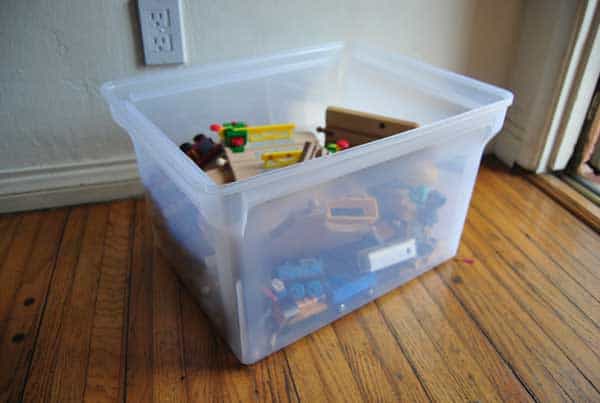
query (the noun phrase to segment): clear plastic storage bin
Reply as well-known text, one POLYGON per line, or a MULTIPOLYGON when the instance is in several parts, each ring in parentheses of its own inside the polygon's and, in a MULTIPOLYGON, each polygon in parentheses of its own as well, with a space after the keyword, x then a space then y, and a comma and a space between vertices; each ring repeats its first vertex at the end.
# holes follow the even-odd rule
POLYGON ((336 43, 235 62, 172 70, 104 84, 101 88, 115 121, 130 134, 137 157, 140 175, 146 190, 158 245, 242 363, 253 363, 455 256, 484 146, 500 130, 512 98, 511 92, 399 56, 364 46, 336 43), (215 122, 242 120, 251 124, 295 123, 298 130, 313 130, 324 123, 325 109, 331 105, 419 122, 419 128, 237 182, 218 185, 177 147, 215 122))

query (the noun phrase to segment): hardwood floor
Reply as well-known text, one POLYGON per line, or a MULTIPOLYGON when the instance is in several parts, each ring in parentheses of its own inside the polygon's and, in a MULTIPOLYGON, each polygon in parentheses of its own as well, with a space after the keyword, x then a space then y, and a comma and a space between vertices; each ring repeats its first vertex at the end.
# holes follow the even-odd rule
POLYGON ((600 401, 600 236, 523 178, 493 164, 486 164, 480 172, 457 257, 253 366, 240 365, 162 258, 152 247, 153 240, 143 201, 133 200, 0 216, 0 401, 8 401, 186 401, 442 401, 600 401))
POLYGON ((589 189, 579 183, 568 175, 564 173, 557 175, 553 174, 529 175, 528 179, 535 184, 547 194, 553 198, 596 231, 600 233, 600 205, 597 204, 600 196, 596 195, 589 189))

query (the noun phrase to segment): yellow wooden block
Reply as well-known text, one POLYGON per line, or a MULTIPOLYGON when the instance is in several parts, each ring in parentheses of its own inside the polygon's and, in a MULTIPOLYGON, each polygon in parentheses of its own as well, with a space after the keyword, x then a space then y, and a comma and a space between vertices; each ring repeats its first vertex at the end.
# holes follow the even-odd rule
POLYGON ((276 124, 274 125, 252 126, 245 128, 247 130, 249 142, 262 142, 267 141, 287 139, 291 139, 295 128, 295 124, 276 124))
POLYGON ((262 154, 261 158, 264 162, 263 168, 267 169, 284 167, 298 162, 302 154, 302 150, 294 150, 290 151, 284 151, 266 152, 262 154))

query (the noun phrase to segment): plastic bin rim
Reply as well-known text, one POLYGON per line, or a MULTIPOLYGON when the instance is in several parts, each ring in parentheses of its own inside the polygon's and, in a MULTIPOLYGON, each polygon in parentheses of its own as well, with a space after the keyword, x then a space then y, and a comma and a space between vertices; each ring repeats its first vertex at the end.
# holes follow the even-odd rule
MULTIPOLYGON (((459 122, 496 109, 506 108, 512 104, 513 94, 508 90, 452 72, 397 54, 392 54, 393 58, 412 65, 429 71, 435 74, 441 74, 453 80, 460 81, 462 85, 476 87, 498 97, 497 101, 468 110, 439 121, 433 122, 407 132, 396 134, 380 140, 361 145, 332 156, 308 161, 303 164, 298 164, 262 174, 251 178, 222 185, 218 185, 203 172, 195 171, 193 175, 198 177, 202 183, 204 192, 210 194, 220 194, 224 196, 254 189, 299 173, 308 173, 348 159, 362 157, 357 153, 376 152, 389 145, 400 143, 409 140, 408 134, 413 140, 417 134, 420 137, 429 137, 423 147, 435 143, 438 137, 426 136, 434 129, 459 122)), ((323 45, 290 50, 264 56, 184 68, 179 71, 169 71, 149 73, 126 79, 106 82, 101 86, 100 91, 111 107, 117 109, 128 109, 133 108, 137 113, 137 119, 143 119, 145 123, 151 125, 158 133, 166 137, 158 127, 131 102, 118 96, 115 92, 118 88, 162 78, 171 79, 177 76, 181 78, 190 75, 194 75, 206 71, 243 66, 287 57, 340 49, 349 46, 365 49, 373 52, 377 52, 382 50, 364 44, 360 42, 331 42, 323 45)), ((198 186, 193 182, 184 177, 182 179, 191 186, 198 186)), ((168 162, 158 161, 159 165, 163 165, 168 162)), ((165 138, 177 148, 175 144, 167 137, 165 138)), ((146 143, 144 138, 137 139, 146 143)))
POLYGON ((100 90, 104 97, 111 100, 125 100, 115 95, 114 91, 120 88, 138 84, 154 82, 162 80, 170 80, 177 77, 179 79, 211 71, 217 71, 237 67, 242 67, 267 61, 308 54, 342 49, 348 46, 348 42, 336 41, 320 45, 291 49, 246 58, 232 59, 213 62, 192 66, 188 65, 169 70, 148 72, 144 72, 120 79, 107 81, 100 86, 100 90))
POLYGON ((473 110, 464 112, 442 121, 430 123, 411 130, 395 134, 379 140, 356 146, 342 152, 307 161, 302 164, 294 164, 239 181, 218 185, 214 182, 210 184, 211 192, 220 191, 224 195, 230 195, 262 187, 272 182, 284 180, 286 177, 290 179, 301 171, 305 174, 323 169, 332 164, 356 158, 360 158, 367 153, 375 153, 384 149, 388 146, 422 138, 427 141, 420 147, 424 148, 434 144, 445 136, 429 136, 440 127, 454 124, 469 119, 474 115, 478 115, 496 109, 504 109, 510 105, 510 101, 498 101, 498 102, 473 110))
MULTIPOLYGON (((246 179, 220 185, 215 183, 203 170, 194 170, 193 175, 199 178, 202 182, 202 189, 205 194, 227 196, 237 194, 257 189, 273 183, 292 178, 298 174, 308 174, 323 169, 332 164, 336 164, 349 159, 360 158, 368 152, 374 153, 384 149, 388 146, 418 140, 424 141, 420 148, 436 144, 439 140, 446 139, 443 135, 432 136, 439 128, 450 125, 455 125, 481 114, 485 114, 494 110, 507 108, 512 103, 512 98, 461 113, 446 119, 421 126, 415 129, 393 135, 386 138, 357 146, 345 151, 325 157, 310 160, 300 164, 292 165, 268 172, 246 179)), ((177 178, 190 186, 197 189, 198 183, 188 179, 186 174, 177 178)), ((155 159, 155 163, 170 171, 172 164, 164 159, 159 160, 155 159)), ((148 124, 152 125, 156 130, 161 131, 139 111, 148 124)), ((139 137, 138 141, 144 142, 144 146, 149 147, 145 139, 139 137)), ((173 142, 174 149, 179 150, 173 142)), ((136 108, 131 103, 129 107, 136 108)), ((177 153, 175 158, 179 158, 179 153, 177 153)))
MULTIPOLYGON (((232 59, 224 61, 208 63, 195 66, 185 66, 171 70, 155 72, 145 72, 121 79, 107 81, 100 86, 100 91, 107 101, 116 101, 125 99, 116 95, 114 91, 127 86, 164 80, 179 79, 207 72, 247 66, 268 61, 309 54, 351 48, 378 53, 385 52, 381 49, 367 44, 363 41, 335 41, 318 45, 291 49, 248 58, 232 59)), ((507 90, 491 84, 483 82, 467 76, 437 67, 427 63, 397 53, 391 52, 387 56, 427 71, 437 74, 442 74, 452 79, 461 81, 463 85, 473 86, 504 99, 510 99, 509 106, 512 102, 513 94, 507 90)))

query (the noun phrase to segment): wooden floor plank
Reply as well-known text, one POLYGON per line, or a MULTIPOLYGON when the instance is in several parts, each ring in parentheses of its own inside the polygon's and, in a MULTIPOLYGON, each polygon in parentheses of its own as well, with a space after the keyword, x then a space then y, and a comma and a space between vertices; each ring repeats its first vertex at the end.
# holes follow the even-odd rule
MULTIPOLYGON (((185 381, 187 388, 189 401, 209 401, 214 402, 231 401, 248 402, 256 400, 254 380, 251 368, 240 364, 224 342, 211 327, 206 316, 202 313, 190 294, 186 290, 182 290, 181 299, 182 308, 183 328, 184 357, 186 376, 185 381)), ((285 397, 279 401, 288 401, 285 397)), ((270 358, 271 362, 278 358, 270 358)), ((283 357, 279 355, 279 362, 283 357)), ((285 367, 279 369, 286 371, 285 367)), ((266 398, 260 400, 268 401, 266 398)))
POLYGON ((326 326, 318 331, 294 343, 285 349, 285 353, 290 366, 296 389, 301 401, 359 401, 364 399, 348 363, 345 358, 332 326, 326 326))
POLYGON ((598 287, 593 281, 589 282, 586 287, 573 267, 562 267, 552 259, 551 255, 545 254, 528 234, 520 231, 512 220, 506 220, 504 216, 491 209, 482 210, 480 205, 474 200, 474 209, 481 214, 511 243, 513 248, 519 249, 531 263, 531 267, 543 275, 570 300, 584 311, 596 325, 600 325, 600 302, 598 298, 599 294, 592 291, 598 287))
MULTIPOLYGON (((522 336, 519 332, 522 328, 514 317, 503 307, 499 306, 501 302, 489 287, 489 285, 480 281, 475 281, 470 277, 478 277, 471 273, 471 263, 467 269, 462 265, 451 262, 443 265, 436 269, 440 276, 456 295, 471 317, 475 317, 477 322, 498 351, 511 366, 522 382, 539 401, 554 401, 569 400, 568 396, 553 377, 551 373, 535 355, 530 347, 534 342, 525 331, 522 336)), ((472 259, 473 255, 470 250, 463 247, 459 256, 463 256, 467 259, 472 259)))
POLYGON ((502 400, 509 402, 532 402, 532 397, 513 371, 510 366, 497 351, 477 324, 435 272, 428 272, 419 279, 429 294, 444 314, 455 331, 461 338, 464 343, 469 346, 471 354, 488 376, 490 380, 495 386, 502 400))
MULTIPOLYGON (((464 263, 459 259, 454 262, 450 262, 439 267, 438 271, 473 317, 477 318, 479 325, 506 360, 510 361, 521 379, 538 399, 545 401, 582 400, 594 400, 598 398, 597 392, 564 354, 547 336, 543 331, 515 301, 511 294, 495 281, 486 279, 483 274, 490 269, 479 261, 464 263)), ((458 255, 471 260, 476 255, 463 243, 458 255)))
POLYGON ((52 366, 58 344, 62 313, 65 306, 81 247, 81 240, 83 235, 87 213, 87 208, 75 207, 70 212, 63 234, 52 281, 47 298, 32 360, 30 372, 25 389, 24 400, 29 401, 39 400, 44 396, 48 396, 50 386, 53 381, 50 370, 52 366))
POLYGON ((151 224, 144 201, 125 201, 56 210, 0 216, 0 401, 81 401, 269 401, 282 402, 319 401, 600 401, 600 237, 527 180, 493 164, 481 168, 457 257, 371 303, 251 366, 240 364, 186 289, 182 286, 165 256, 155 248, 151 224))
POLYGON ((493 228, 482 221, 482 217, 477 214, 471 214, 465 236, 465 242, 477 256, 489 269, 484 275, 494 278, 508 290, 514 299, 518 303, 555 343, 560 350, 564 352, 578 369, 594 384, 600 384, 600 373, 596 370, 600 359, 600 329, 541 275, 536 281, 536 276, 529 273, 525 276, 530 282, 523 281, 521 276, 528 271, 526 257, 519 253, 509 245, 503 245, 494 238, 493 228), (482 241, 482 235, 487 239, 494 239, 488 242, 482 241), (477 230, 471 230, 474 226, 477 230))
POLYGON ((31 355, 37 335, 41 316, 44 308, 46 297, 54 269, 57 255, 68 211, 67 208, 48 212, 43 215, 37 235, 33 242, 35 250, 23 268, 21 279, 14 293, 14 299, 8 311, 4 329, 0 334, 0 390, 0 401, 17 401, 21 397, 29 368, 31 355))
POLYGON ((533 292, 543 300, 550 307, 585 340, 596 353, 600 354, 600 338, 595 337, 600 329, 596 323, 586 314, 586 306, 578 305, 562 292, 561 287, 553 283, 544 273, 548 268, 536 266, 529 258, 529 254, 515 247, 510 240, 481 213, 479 209, 473 208, 467 220, 467 228, 473 228, 476 234, 466 233, 463 240, 471 239, 471 242, 479 244, 478 251, 488 249, 495 259, 492 264, 492 273, 499 273, 502 277, 510 276, 515 284, 519 284, 521 288, 533 292), (507 266, 511 271, 506 271, 507 266))
POLYGON ((132 242, 132 230, 135 202, 130 200, 111 203, 102 260, 100 268, 100 276, 96 300, 84 397, 84 401, 105 402, 111 402, 124 399, 125 393, 125 377, 126 339, 127 309, 132 242))
POLYGON ((455 374, 462 373, 465 378, 476 384, 483 401, 501 401, 498 390, 494 387, 487 373, 472 356, 469 346, 458 336, 449 320, 434 302, 419 280, 416 280, 410 289, 404 296, 421 325, 442 355, 451 371, 455 374))
POLYGON ((153 299, 152 303, 153 323, 153 396, 155 402, 178 402, 187 401, 187 396, 183 358, 182 327, 182 316, 181 307, 179 302, 181 287, 163 255, 156 248, 153 253, 153 299))
MULTIPOLYGON (((284 352, 278 351, 265 359, 257 363, 250 368, 253 373, 255 387, 256 399, 261 402, 300 402, 296 389, 291 371, 284 352)), ((221 377, 226 379, 227 375, 222 373, 221 377)))
POLYGON ((153 284, 152 254, 153 244, 152 232, 144 201, 136 201, 134 235, 131 266, 128 315, 126 366, 126 401, 132 403, 140 403, 153 402, 153 340, 154 328, 152 307, 154 282, 153 284))
POLYGON ((600 256, 600 251, 598 251, 597 244, 600 239, 600 235, 576 217, 572 215, 559 204, 539 189, 534 186, 521 176, 510 173, 507 168, 494 165, 487 165, 480 170, 480 175, 484 178, 490 178, 497 188, 498 198, 509 194, 511 199, 523 201, 528 207, 528 213, 539 216, 539 224, 556 229, 550 232, 562 237, 567 237, 577 241, 578 245, 596 256, 600 256))
MULTIPOLYGON (((590 253, 577 242, 563 234, 560 228, 549 228, 543 224, 554 221, 538 217, 535 213, 537 209, 532 209, 528 211, 524 211, 525 206, 512 203, 515 199, 503 196, 504 192, 500 192, 500 197, 492 197, 497 184, 485 179, 485 174, 477 185, 484 190, 475 193, 474 204, 482 198, 480 205, 491 211, 496 211, 505 217, 510 216, 515 217, 514 224, 527 236, 531 237, 538 246, 561 266, 568 267, 573 273, 578 273, 582 282, 590 286, 600 287, 600 273, 597 269, 600 265, 600 258, 590 253)), ((595 295, 597 291, 592 291, 595 295)))
POLYGON ((11 214, 9 215, 0 215, 0 269, 5 261, 7 255, 15 233, 20 224, 23 215, 17 214, 11 214))
MULTIPOLYGON (((567 209, 586 223, 596 231, 600 233, 600 207, 593 201, 586 197, 579 191, 575 187, 570 185, 553 174, 532 174, 528 175, 528 179, 551 197, 555 199, 567 209)), ((587 189, 584 185, 582 189, 587 189)))
MULTIPOLYGON (((3 276, 1 273, 5 261, 9 253, 10 247, 12 243, 14 235, 22 219, 22 214, 5 214, 0 216, 0 277, 3 276)), ((7 320, 0 320, 0 337, 2 337, 7 327, 7 320)), ((4 276, 7 276, 6 272, 4 276)), ((0 385, 2 385, 1 381, 0 385)))
POLYGON ((389 401, 422 402, 430 400, 398 345, 375 304, 371 303, 359 310, 353 315, 347 316, 333 323, 333 327, 338 338, 342 349, 357 382, 362 394, 366 401, 389 401))
POLYGON ((55 276, 47 301, 47 305, 40 329, 29 377, 25 391, 25 401, 79 401, 83 399, 92 330, 93 318, 109 208, 104 204, 73 210, 66 228, 57 263, 55 276), (81 225, 85 225, 83 235, 81 231, 81 225))
POLYGON ((35 250, 35 241, 43 216, 42 212, 35 212, 31 213, 23 214, 18 227, 9 245, 7 254, 0 269, 0 284, 2 284, 3 291, 0 295, 0 321, 4 321, 8 320, 9 313, 14 301, 15 295, 17 291, 28 261, 35 250))
MULTIPOLYGON (((552 297, 545 296, 546 301, 551 301, 554 306, 559 302, 573 310, 578 311, 578 315, 586 322, 590 322, 586 315, 593 321, 589 324, 598 331, 598 324, 595 319, 600 306, 598 300, 594 295, 600 296, 600 284, 594 277, 590 278, 585 270, 574 270, 575 262, 563 261, 557 258, 557 267, 537 266, 535 259, 536 253, 532 253, 530 249, 524 249, 526 253, 513 243, 513 239, 510 235, 506 237, 501 234, 501 230, 488 221, 488 216, 496 213, 492 212, 482 213, 478 206, 475 202, 469 219, 478 223, 485 235, 490 237, 487 242, 493 245, 496 249, 496 253, 503 253, 506 260, 521 273, 522 277, 534 288, 539 290, 538 292, 543 298, 545 294, 551 294, 552 297), (577 300, 573 301, 569 294, 570 288, 563 292, 563 288, 571 285, 575 290, 579 288, 584 294, 578 296, 579 300, 584 299, 592 300, 592 304, 583 309, 578 307, 577 300), (559 282, 560 287, 557 279, 565 276, 573 280, 569 283, 559 282), (553 270, 563 270, 555 274, 553 270), (532 260, 529 256, 533 256, 532 260)), ((531 231, 524 229, 522 233, 531 240, 532 244, 539 245, 531 231)), ((585 327, 574 326, 583 330, 585 327)), ((520 247, 526 248, 527 244, 520 247)))
POLYGON ((578 281, 588 289, 592 294, 596 294, 596 290, 600 287, 600 273, 597 269, 600 265, 600 259, 579 245, 576 241, 562 235, 558 236, 555 231, 550 231, 541 224, 539 220, 532 219, 531 215, 517 207, 512 206, 500 199, 494 198, 487 192, 481 192, 475 199, 479 201, 480 207, 485 205, 485 209, 495 211, 505 216, 509 215, 515 217, 514 223, 520 232, 531 239, 540 249, 560 266, 564 268, 577 277, 578 281))
POLYGON ((469 378, 465 372, 474 369, 468 367, 455 373, 454 360, 446 355, 445 351, 439 351, 440 347, 436 342, 432 341, 420 323, 418 318, 412 310, 408 299, 413 296, 411 291, 416 282, 412 281, 400 289, 392 292, 378 299, 376 303, 394 334, 397 341, 418 375, 428 394, 435 401, 475 401, 483 398, 497 400, 493 394, 486 394, 487 388, 480 390, 474 380, 469 378))
POLYGON ((546 195, 534 188, 522 178, 505 172, 499 172, 485 167, 480 170, 479 178, 477 185, 484 188, 480 192, 490 192, 496 195, 497 200, 501 200, 509 206, 518 211, 532 223, 544 231, 547 237, 578 259, 592 267, 597 267, 600 263, 600 253, 595 246, 600 240, 600 235, 590 230, 576 218, 566 213, 562 206, 548 199, 546 195))

